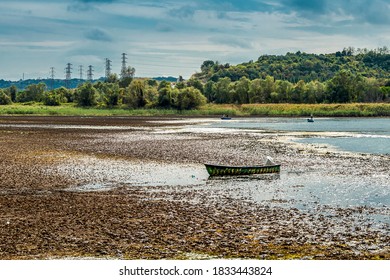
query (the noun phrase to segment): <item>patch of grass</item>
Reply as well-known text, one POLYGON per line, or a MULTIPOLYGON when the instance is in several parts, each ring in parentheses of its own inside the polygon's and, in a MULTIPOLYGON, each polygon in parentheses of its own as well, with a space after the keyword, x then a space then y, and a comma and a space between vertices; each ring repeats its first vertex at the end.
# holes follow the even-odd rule
POLYGON ((346 104, 246 104, 241 106, 241 110, 250 114, 248 115, 271 116, 309 116, 312 114, 318 117, 358 117, 381 116, 390 116, 390 103, 350 103, 346 104))
POLYGON ((359 103, 337 104, 245 104, 241 105, 227 104, 208 104, 196 110, 186 110, 180 111, 172 109, 131 109, 118 107, 112 108, 88 108, 78 107, 73 104, 65 104, 53 107, 49 106, 45 106, 39 103, 33 103, 29 104, 22 104, 0 105, 0 115, 47 115, 70 116, 181 116, 220 116, 224 115, 235 116, 274 116, 289 117, 310 116, 311 114, 317 117, 386 117, 390 116, 390 103, 359 103))

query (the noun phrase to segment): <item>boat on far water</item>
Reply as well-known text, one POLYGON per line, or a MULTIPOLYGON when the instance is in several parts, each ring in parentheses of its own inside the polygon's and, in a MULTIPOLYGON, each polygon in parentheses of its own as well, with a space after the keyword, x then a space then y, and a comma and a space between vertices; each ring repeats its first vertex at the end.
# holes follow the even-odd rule
POLYGON ((224 115, 220 118, 223 120, 231 120, 231 116, 230 118, 228 115, 224 115))
POLYGON ((309 122, 314 122, 313 115, 311 115, 311 117, 306 120, 309 122))
POLYGON ((205 164, 206 169, 210 176, 216 176, 237 175, 245 175, 260 174, 275 173, 279 173, 280 171, 280 164, 275 164, 271 161, 268 159, 265 165, 259 166, 227 166, 221 165, 205 164))

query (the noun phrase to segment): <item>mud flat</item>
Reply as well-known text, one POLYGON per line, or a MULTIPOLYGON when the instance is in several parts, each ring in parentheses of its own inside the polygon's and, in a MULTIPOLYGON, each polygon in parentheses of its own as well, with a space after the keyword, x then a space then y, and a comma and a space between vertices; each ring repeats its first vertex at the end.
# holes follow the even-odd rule
POLYGON ((205 119, 185 119, 120 117, 0 117, 0 259, 108 258, 119 259, 181 259, 196 258, 307 259, 390 259, 390 233, 389 156, 335 152, 323 146, 309 145, 288 142, 289 136, 272 133, 228 130, 205 131, 192 129, 192 124, 204 123, 205 119), (209 179, 203 166, 204 162, 248 165, 261 163, 269 155, 282 164, 281 176, 259 176, 209 179))

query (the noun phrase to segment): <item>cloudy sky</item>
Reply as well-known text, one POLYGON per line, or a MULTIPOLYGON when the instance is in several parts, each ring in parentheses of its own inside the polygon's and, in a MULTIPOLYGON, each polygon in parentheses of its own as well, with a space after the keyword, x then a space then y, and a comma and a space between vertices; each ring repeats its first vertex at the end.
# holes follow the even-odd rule
POLYGON ((112 72, 119 73, 121 66, 121 53, 127 53, 127 63, 136 69, 136 76, 143 77, 181 75, 185 78, 198 71, 203 61, 208 59, 234 64, 256 59, 263 54, 283 54, 300 50, 310 53, 331 53, 349 46, 371 49, 390 45, 390 0, 201 0, 197 1, 169 0, 148 1, 115 0, 0 0, 0 79, 11 80, 34 78, 46 78, 50 76, 50 68, 54 66, 56 78, 65 78, 64 69, 67 63, 72 63, 72 78, 79 77, 79 66, 83 65, 85 79, 88 65, 94 66, 94 78, 104 76, 105 58, 112 60, 112 72))

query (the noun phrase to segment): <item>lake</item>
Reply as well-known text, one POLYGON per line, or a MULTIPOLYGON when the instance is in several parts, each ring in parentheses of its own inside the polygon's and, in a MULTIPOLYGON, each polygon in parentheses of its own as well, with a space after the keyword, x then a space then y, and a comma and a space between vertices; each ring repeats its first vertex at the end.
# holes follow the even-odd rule
POLYGON ((208 124, 209 128, 243 129, 273 131, 271 132, 302 132, 301 138, 296 141, 304 143, 313 143, 326 144, 340 150, 361 153, 384 154, 390 154, 390 118, 316 118, 314 122, 309 123, 306 118, 239 118, 225 121, 215 121, 208 124))

